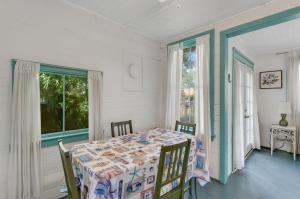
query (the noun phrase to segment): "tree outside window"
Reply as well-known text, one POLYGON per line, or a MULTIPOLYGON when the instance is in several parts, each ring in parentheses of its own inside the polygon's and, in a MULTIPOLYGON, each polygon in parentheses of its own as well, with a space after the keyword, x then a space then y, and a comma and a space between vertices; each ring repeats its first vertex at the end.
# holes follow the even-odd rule
POLYGON ((75 130, 84 129, 88 128, 88 98, 87 79, 86 77, 82 77, 67 75, 41 72, 40 75, 41 114, 41 122, 42 134, 46 134, 58 132, 66 132, 71 130, 75 130))
POLYGON ((196 48, 197 47, 193 46, 188 48, 183 49, 183 61, 182 70, 181 91, 180 112, 180 119, 183 123, 184 122, 194 123, 195 118, 195 91, 196 69, 195 63, 196 59, 196 48))

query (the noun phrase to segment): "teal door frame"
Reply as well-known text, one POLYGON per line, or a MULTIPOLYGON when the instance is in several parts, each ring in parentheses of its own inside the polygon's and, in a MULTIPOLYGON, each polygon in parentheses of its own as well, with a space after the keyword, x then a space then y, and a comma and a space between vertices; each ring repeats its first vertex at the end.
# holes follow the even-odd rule
POLYGON ((246 33, 268 27, 289 21, 295 19, 300 18, 300 6, 278 13, 269 16, 250 22, 231 28, 225 30, 220 33, 220 174, 219 178, 221 183, 227 183, 229 177, 228 172, 228 138, 228 94, 228 78, 231 72, 228 69, 228 39, 246 33))
POLYGON ((237 60, 241 62, 247 66, 252 70, 254 70, 254 62, 239 50, 235 47, 232 48, 233 56, 232 63, 234 68, 234 60, 237 60))

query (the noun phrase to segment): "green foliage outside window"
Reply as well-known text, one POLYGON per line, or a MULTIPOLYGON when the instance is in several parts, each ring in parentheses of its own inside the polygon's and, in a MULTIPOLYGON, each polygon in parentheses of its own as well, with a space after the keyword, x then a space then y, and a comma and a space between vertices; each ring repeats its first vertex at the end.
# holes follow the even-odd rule
POLYGON ((194 103, 195 95, 195 91, 196 69, 195 63, 196 59, 196 48, 197 47, 194 46, 187 48, 186 47, 183 51, 183 59, 182 72, 181 89, 181 93, 180 114, 180 119, 183 123, 184 122, 194 123, 195 107, 195 101, 194 103))
POLYGON ((79 129, 88 128, 88 99, 87 84, 87 80, 86 78, 82 78, 71 76, 66 76, 66 85, 65 92, 66 100, 65 104, 66 108, 66 119, 65 124, 66 130, 74 130, 79 129))
POLYGON ((81 77, 50 73, 45 73, 41 72, 40 75, 40 84, 41 106, 41 122, 42 134, 45 134, 57 132, 63 132, 71 130, 75 130, 88 128, 88 102, 87 77, 81 77))

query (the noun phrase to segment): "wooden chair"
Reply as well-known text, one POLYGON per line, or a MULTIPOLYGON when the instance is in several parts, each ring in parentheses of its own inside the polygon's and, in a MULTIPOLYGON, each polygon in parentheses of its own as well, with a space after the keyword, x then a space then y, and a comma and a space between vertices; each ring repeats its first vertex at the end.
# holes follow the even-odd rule
MULTIPOLYGON (((175 131, 179 131, 182 132, 189 134, 195 135, 196 128, 196 124, 191 123, 187 123, 178 121, 176 121, 175 127, 175 131)), ((185 191, 189 190, 190 195, 192 195, 192 179, 189 180, 189 184, 185 189, 185 191)))
POLYGON ((66 183, 68 192, 68 198, 71 199, 80 199, 80 193, 79 189, 76 184, 76 182, 73 171, 72 166, 71 157, 70 153, 64 146, 62 140, 58 140, 59 149, 63 167, 65 178, 66 183))
POLYGON ((196 124, 192 123, 186 123, 184 122, 176 121, 175 127, 175 131, 178 131, 183 132, 189 134, 195 135, 196 128, 196 124))
POLYGON ((131 134, 133 133, 132 126, 132 121, 130 120, 126 121, 116 122, 111 122, 111 129, 112 137, 115 137, 115 128, 117 128, 118 132, 118 136, 120 136, 127 135, 129 131, 130 135, 131 134))
POLYGON ((185 179, 187 170, 189 154, 191 142, 190 138, 188 140, 182 143, 177 144, 168 146, 162 146, 161 149, 159 164, 158 168, 157 177, 154 196, 155 199, 184 199, 185 185, 185 179), (161 188, 166 185, 173 182, 178 179, 180 180, 178 186, 174 188, 165 194, 161 195, 161 188))

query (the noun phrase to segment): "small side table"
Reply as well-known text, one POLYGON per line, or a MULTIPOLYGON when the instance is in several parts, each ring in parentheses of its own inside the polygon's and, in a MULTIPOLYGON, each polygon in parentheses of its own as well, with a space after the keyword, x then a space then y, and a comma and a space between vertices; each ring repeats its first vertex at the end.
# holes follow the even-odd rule
POLYGON ((272 125, 271 134, 271 155, 273 155, 274 145, 274 139, 279 138, 279 137, 285 141, 291 143, 293 146, 293 157, 295 161, 296 159, 296 128, 295 126, 291 126, 283 127, 279 125, 272 125))

